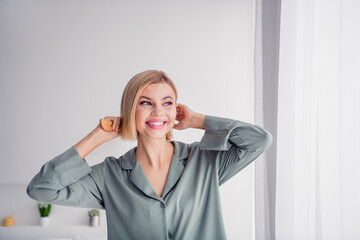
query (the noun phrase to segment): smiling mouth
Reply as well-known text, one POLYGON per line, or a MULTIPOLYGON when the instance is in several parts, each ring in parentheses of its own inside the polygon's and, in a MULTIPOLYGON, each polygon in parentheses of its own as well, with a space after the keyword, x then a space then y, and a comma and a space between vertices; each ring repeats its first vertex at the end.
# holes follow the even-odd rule
POLYGON ((150 128, 155 129, 161 129, 166 125, 167 121, 156 121, 152 122, 146 122, 146 123, 150 128))
POLYGON ((166 123, 166 121, 162 122, 145 122, 148 124, 154 126, 160 126, 166 123))

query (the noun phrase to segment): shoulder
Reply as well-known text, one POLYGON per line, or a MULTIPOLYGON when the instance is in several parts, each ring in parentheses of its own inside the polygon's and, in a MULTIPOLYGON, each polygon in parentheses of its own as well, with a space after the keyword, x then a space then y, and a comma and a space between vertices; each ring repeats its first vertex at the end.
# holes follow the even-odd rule
POLYGON ((176 141, 172 141, 172 142, 174 146, 174 155, 180 159, 186 159, 190 157, 190 158, 206 154, 206 155, 213 151, 202 150, 200 147, 200 142, 187 143, 176 141))
POLYGON ((173 141, 175 148, 174 156, 182 163, 184 167, 186 167, 187 171, 196 175, 202 172, 211 171, 216 168, 216 162, 214 161, 216 158, 216 151, 202 150, 200 147, 200 142, 186 143, 181 142, 173 141))
POLYGON ((125 154, 119 157, 111 156, 106 157, 106 158, 103 163, 107 168, 114 169, 121 169, 125 170, 128 169, 132 169, 136 162, 136 147, 134 147, 126 152, 125 154))
POLYGON ((121 156, 117 157, 113 156, 113 155, 105 157, 105 158, 103 161, 93 165, 90 167, 94 170, 104 169, 108 168, 121 167, 122 163, 123 162, 130 157, 132 151, 133 153, 134 149, 132 149, 128 151, 128 152, 121 156))
POLYGON ((181 159, 187 158, 190 153, 191 152, 195 150, 199 147, 199 142, 197 142, 191 143, 191 144, 178 141, 171 141, 171 142, 174 146, 174 155, 181 159))

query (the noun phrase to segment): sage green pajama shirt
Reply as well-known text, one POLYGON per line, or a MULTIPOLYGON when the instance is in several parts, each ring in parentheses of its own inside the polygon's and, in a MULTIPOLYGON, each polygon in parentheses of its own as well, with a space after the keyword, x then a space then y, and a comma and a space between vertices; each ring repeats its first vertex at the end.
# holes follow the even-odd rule
POLYGON ((173 141, 174 153, 164 191, 162 197, 158 196, 152 188, 136 158, 136 147, 129 151, 124 155, 118 158, 112 156, 108 157, 101 163, 90 167, 73 146, 58 156, 44 164, 39 172, 32 180, 28 186, 27 191, 28 195, 35 200, 62 205, 92 208, 106 209, 108 235, 108 239, 113 240, 125 239, 129 240, 172 239, 195 240, 219 240, 226 239, 221 207, 219 191, 219 186, 240 171, 267 149, 272 142, 272 135, 259 126, 239 121, 206 115, 204 124, 205 132, 202 141, 189 144, 173 141))

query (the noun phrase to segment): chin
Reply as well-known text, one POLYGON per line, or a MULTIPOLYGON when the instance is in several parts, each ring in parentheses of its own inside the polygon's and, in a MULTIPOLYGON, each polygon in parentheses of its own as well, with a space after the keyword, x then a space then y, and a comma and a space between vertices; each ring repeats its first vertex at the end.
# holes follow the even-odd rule
POLYGON ((153 139, 166 139, 166 136, 169 131, 162 133, 150 133, 142 135, 146 137, 146 138, 153 139))

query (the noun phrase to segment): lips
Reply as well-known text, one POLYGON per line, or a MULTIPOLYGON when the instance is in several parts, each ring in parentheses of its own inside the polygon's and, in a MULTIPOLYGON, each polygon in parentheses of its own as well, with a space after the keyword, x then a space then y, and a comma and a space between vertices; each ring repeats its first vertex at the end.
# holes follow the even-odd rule
POLYGON ((160 129, 164 128, 166 126, 167 122, 167 121, 162 120, 158 119, 153 119, 155 120, 150 120, 146 122, 147 126, 153 129, 159 130, 160 129))

